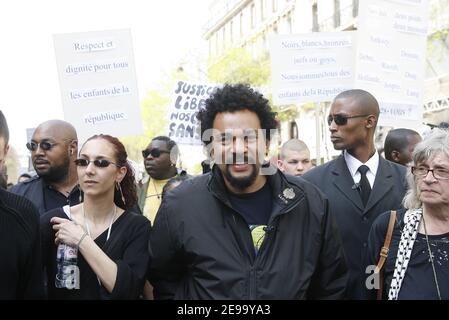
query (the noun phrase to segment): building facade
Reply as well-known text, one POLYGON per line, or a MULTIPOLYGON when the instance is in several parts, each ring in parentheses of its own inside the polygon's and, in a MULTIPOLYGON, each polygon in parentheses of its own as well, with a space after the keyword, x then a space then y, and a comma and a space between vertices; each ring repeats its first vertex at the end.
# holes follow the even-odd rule
MULTIPOLYGON (((358 8, 359 0, 215 0, 210 3, 209 9, 210 13, 209 19, 204 28, 204 38, 208 41, 210 66, 219 63, 229 49, 239 47, 250 50, 254 58, 269 51, 268 37, 273 34, 283 34, 356 30, 357 26, 358 8)), ((443 31, 449 29, 449 0, 430 0, 427 65, 425 86, 424 109, 424 123, 436 125, 443 121, 449 122, 449 33, 443 31)), ((304 140, 309 146, 312 154, 316 154, 316 132, 315 109, 309 105, 289 106, 284 108, 297 108, 298 118, 281 123, 281 138, 282 142, 294 137, 304 140)), ((320 154, 326 161, 337 154, 328 139, 327 126, 324 122, 324 115, 328 113, 329 104, 322 104, 319 131, 322 139, 320 154)), ((391 128, 379 128, 377 139, 378 148, 382 146, 385 133, 391 128)), ((419 131, 425 130, 424 126, 419 131)))

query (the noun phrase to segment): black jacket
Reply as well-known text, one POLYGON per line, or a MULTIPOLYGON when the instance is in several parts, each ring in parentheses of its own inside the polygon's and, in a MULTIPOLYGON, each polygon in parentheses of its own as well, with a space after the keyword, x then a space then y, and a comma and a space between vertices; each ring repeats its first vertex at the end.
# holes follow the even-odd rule
POLYGON ((187 181, 166 195, 159 210, 151 236, 153 259, 150 271, 150 278, 155 288, 155 298, 198 299, 338 299, 343 296, 347 280, 347 270, 340 239, 336 229, 334 220, 329 213, 328 202, 316 188, 301 178, 286 176, 279 172, 267 177, 273 193, 273 208, 266 231, 266 237, 256 257, 249 228, 242 216, 232 207, 220 172, 216 167, 212 172, 187 181))
POLYGON ((39 215, 34 205, 28 200, 24 198, 0 189, 0 300, 7 299, 44 299, 44 287, 41 260, 41 253, 39 227, 39 215))
POLYGON ((401 203, 407 188, 405 177, 406 168, 379 157, 379 164, 373 187, 366 207, 363 206, 361 198, 347 166, 343 154, 336 159, 309 171, 303 177, 317 186, 326 196, 329 200, 330 210, 335 218, 342 238, 350 274, 346 298, 353 299, 363 299, 366 275, 363 261, 367 248, 368 235, 372 224, 377 217, 385 211, 401 208, 401 203))

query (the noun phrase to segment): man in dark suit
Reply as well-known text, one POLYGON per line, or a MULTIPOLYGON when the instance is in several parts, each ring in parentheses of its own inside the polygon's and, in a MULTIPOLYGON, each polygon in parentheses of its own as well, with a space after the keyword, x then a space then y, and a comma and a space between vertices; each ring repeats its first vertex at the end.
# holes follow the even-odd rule
POLYGON ((333 101, 328 118, 329 129, 331 134, 331 140, 336 150, 343 150, 342 154, 336 159, 309 171, 302 177, 318 186, 329 200, 331 211, 336 218, 342 238, 346 257, 350 272, 350 278, 345 296, 349 299, 362 299, 366 276, 365 272, 366 266, 361 265, 366 251, 368 234, 373 221, 383 212, 401 207, 401 202, 404 196, 407 186, 405 178, 405 167, 395 164, 380 157, 374 145, 374 135, 379 115, 379 106, 377 100, 369 93, 363 90, 356 89, 340 93, 333 101))

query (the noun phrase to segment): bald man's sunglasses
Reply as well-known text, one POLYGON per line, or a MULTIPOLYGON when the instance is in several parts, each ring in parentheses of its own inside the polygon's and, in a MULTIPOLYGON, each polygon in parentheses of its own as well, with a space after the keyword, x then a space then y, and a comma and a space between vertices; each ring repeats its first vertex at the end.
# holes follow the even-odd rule
POLYGON ((347 124, 348 120, 348 119, 355 118, 364 117, 368 116, 367 114, 363 115, 350 116, 340 115, 339 114, 332 116, 333 115, 329 115, 327 119, 327 122, 329 126, 333 123, 331 122, 334 121, 336 125, 342 126, 347 124))
POLYGON ((142 155, 144 159, 148 157, 150 154, 153 158, 157 158, 160 157, 162 153, 170 153, 170 152, 165 150, 161 150, 157 148, 152 148, 154 149, 146 149, 142 151, 142 155))
POLYGON ((30 151, 35 151, 40 147, 42 150, 47 151, 54 147, 58 143, 51 143, 47 141, 44 141, 39 143, 33 142, 28 142, 26 145, 27 149, 30 151))

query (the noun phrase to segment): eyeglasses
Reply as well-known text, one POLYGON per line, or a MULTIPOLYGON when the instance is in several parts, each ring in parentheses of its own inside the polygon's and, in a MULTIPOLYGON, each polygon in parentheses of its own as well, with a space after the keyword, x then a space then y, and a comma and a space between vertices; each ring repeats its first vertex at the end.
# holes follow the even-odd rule
POLYGON ((348 120, 348 119, 355 118, 364 117, 369 116, 366 114, 364 115, 348 116, 338 114, 333 116, 331 115, 329 115, 327 119, 327 122, 329 126, 333 123, 331 122, 334 121, 336 125, 342 126, 347 124, 348 120))
POLYGON ((108 160, 104 159, 89 160, 87 159, 79 158, 74 161, 77 166, 82 167, 87 167, 92 161, 96 167, 103 168, 107 167, 112 164, 118 167, 121 167, 118 165, 108 160))
POLYGON ((422 177, 426 177, 427 176, 429 171, 432 172, 434 178, 438 180, 448 180, 449 178, 449 172, 448 170, 439 168, 435 169, 430 169, 426 167, 412 167, 411 170, 412 174, 416 176, 422 177))
POLYGON ((42 150, 47 151, 54 147, 58 143, 51 143, 47 141, 43 141, 39 143, 37 143, 33 141, 26 143, 26 146, 29 151, 35 151, 40 147, 42 150))
POLYGON ((142 151, 142 155, 145 159, 146 158, 150 155, 155 158, 157 158, 163 153, 170 153, 170 152, 165 150, 161 150, 157 148, 152 148, 154 149, 146 149, 142 151))

